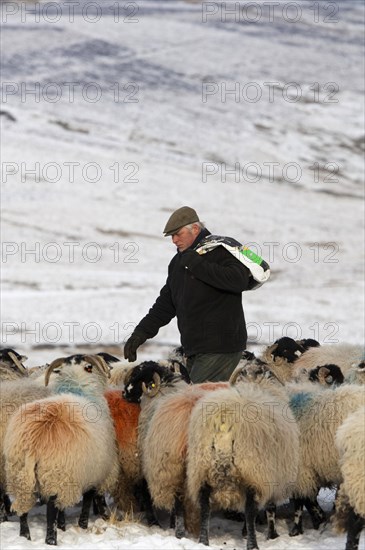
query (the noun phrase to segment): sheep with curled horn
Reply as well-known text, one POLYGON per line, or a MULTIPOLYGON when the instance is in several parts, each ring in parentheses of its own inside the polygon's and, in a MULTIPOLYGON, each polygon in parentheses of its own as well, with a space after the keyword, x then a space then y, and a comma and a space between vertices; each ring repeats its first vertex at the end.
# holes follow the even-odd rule
POLYGON ((4 450, 8 493, 15 497, 13 508, 20 517, 20 535, 30 539, 30 534, 27 519, 28 513, 35 503, 35 494, 38 492, 43 500, 47 501, 47 525, 46 544, 57 544, 57 532, 55 527, 59 510, 75 505, 84 494, 83 507, 79 521, 79 526, 86 529, 91 501, 96 492, 103 493, 107 491, 117 482, 118 466, 114 428, 106 400, 103 394, 110 374, 108 367, 100 357, 88 355, 75 355, 70 357, 57 359, 50 364, 45 375, 45 384, 48 385, 52 373, 58 368, 59 374, 53 388, 54 393, 49 397, 28 403, 12 415, 5 435, 4 450))

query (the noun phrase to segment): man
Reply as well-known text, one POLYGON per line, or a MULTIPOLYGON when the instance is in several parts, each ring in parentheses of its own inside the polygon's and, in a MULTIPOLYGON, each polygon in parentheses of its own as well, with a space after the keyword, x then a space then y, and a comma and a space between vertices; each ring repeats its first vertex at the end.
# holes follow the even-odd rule
POLYGON ((155 303, 144 318, 139 323, 124 346, 124 357, 130 361, 136 361, 136 349, 149 338, 153 338, 161 327, 167 324, 176 316, 182 344, 187 360, 187 368, 193 382, 228 380, 240 359, 242 351, 246 346, 247 335, 242 303, 241 293, 249 288, 250 270, 221 245, 201 256, 195 249, 211 234, 200 221, 196 211, 192 208, 185 206, 173 212, 166 224, 164 231, 165 236, 170 236, 178 251, 169 264, 167 281, 155 303))

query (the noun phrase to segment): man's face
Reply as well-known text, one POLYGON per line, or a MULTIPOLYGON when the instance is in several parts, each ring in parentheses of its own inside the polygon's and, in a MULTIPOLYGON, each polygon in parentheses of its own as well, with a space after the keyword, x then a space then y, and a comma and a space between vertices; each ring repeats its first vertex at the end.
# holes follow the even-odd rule
POLYGON ((172 236, 172 241, 177 248, 179 252, 183 252, 190 247, 200 232, 200 229, 198 225, 193 225, 192 228, 184 227, 180 229, 174 234, 172 236))

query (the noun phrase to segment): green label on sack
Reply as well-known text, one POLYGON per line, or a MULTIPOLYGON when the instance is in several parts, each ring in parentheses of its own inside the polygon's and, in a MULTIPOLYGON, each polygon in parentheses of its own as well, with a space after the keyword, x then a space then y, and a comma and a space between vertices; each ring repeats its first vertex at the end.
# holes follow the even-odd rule
POLYGON ((244 247, 240 249, 240 252, 250 260, 255 263, 259 265, 261 265, 262 261, 262 258, 249 249, 244 247))

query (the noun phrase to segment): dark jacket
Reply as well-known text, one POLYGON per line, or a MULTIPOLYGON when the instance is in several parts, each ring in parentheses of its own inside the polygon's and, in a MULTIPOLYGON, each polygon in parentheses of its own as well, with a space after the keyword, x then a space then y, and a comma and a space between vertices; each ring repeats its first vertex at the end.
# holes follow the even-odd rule
POLYGON ((250 271, 221 246, 201 256, 193 248, 205 237, 211 233, 204 228, 189 249, 174 256, 169 265, 167 281, 155 303, 133 332, 147 339, 155 336, 161 326, 167 325, 176 314, 181 338, 181 343, 187 356, 203 353, 231 353, 246 349, 247 335, 241 293, 248 288, 250 271))

